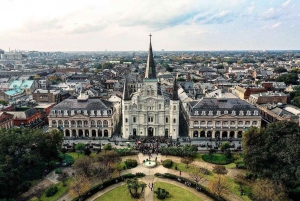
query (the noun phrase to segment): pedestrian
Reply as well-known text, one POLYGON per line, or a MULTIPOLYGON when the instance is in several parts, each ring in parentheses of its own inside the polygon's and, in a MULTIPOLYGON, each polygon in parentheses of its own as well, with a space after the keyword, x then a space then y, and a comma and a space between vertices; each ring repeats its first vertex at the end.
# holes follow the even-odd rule
POLYGON ((150 183, 148 184, 149 188, 151 188, 150 183))
POLYGON ((152 189, 154 185, 152 182, 152 189))

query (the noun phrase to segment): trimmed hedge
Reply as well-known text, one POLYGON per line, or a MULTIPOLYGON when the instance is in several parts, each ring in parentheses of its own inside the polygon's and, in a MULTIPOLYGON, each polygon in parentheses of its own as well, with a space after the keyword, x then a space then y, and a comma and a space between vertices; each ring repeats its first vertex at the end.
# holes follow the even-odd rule
MULTIPOLYGON (((114 178, 104 181, 103 184, 99 184, 93 187, 88 191, 84 194, 82 195, 81 200, 84 200, 90 197, 101 190, 102 190, 112 185, 117 183, 118 182, 123 181, 130 178, 139 177, 143 177, 146 175, 143 173, 139 173, 133 174, 129 173, 124 175, 123 175, 119 177, 114 178)), ((78 196, 77 198, 75 198, 71 201, 79 201, 79 200, 78 196)))
POLYGON ((167 160, 164 160, 162 164, 163 166, 163 167, 167 168, 171 168, 171 167, 173 163, 174 162, 170 159, 165 159, 167 160))
POLYGON ((133 168, 134 168, 138 165, 137 160, 133 159, 126 159, 125 164, 128 169, 133 168))
POLYGON ((196 188, 196 186, 201 187, 201 192, 213 199, 215 200, 222 201, 226 201, 226 199, 222 197, 220 198, 216 196, 216 195, 212 193, 205 187, 199 184, 197 184, 193 181, 183 177, 180 177, 176 175, 168 173, 160 174, 162 173, 156 173, 153 175, 160 178, 164 178, 173 180, 181 183, 190 182, 191 184, 190 188, 196 188))
POLYGON ((57 186, 55 186, 48 188, 46 191, 46 197, 50 197, 54 195, 58 192, 58 190, 57 186))

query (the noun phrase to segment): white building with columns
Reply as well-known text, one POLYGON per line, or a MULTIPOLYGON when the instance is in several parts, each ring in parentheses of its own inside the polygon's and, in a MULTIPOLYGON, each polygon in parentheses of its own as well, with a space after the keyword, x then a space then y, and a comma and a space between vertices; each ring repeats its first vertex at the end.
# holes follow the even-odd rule
POLYGON ((122 105, 122 129, 123 137, 126 138, 138 136, 167 136, 176 139, 179 135, 179 103, 176 80, 174 78, 173 93, 170 94, 163 90, 156 76, 156 72, 152 49, 151 38, 151 34, 145 76, 142 87, 136 92, 130 95, 126 81, 124 85, 122 105))
POLYGON ((204 98, 188 102, 181 105, 181 109, 183 117, 183 122, 186 130, 188 130, 188 134, 190 138, 224 138, 222 139, 231 138, 241 138, 243 131, 245 131, 252 126, 257 127, 261 127, 261 116, 258 109, 254 106, 243 100, 236 98, 204 98))
POLYGON ((111 137, 114 133, 117 126, 119 122, 120 114, 118 106, 120 105, 106 100, 102 100, 98 98, 89 98, 87 94, 82 93, 76 98, 70 98, 63 101, 58 104, 51 109, 48 117, 49 119, 49 129, 60 129, 63 133, 65 137, 111 137))

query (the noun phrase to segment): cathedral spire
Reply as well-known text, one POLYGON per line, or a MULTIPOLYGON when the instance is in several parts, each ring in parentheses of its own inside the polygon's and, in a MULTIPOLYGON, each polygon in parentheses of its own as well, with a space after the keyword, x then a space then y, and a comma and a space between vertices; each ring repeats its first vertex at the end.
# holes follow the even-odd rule
POLYGON ((153 55, 152 48, 151 39, 152 35, 150 33, 149 37, 150 35, 150 43, 148 53, 147 65, 146 66, 145 78, 152 79, 156 79, 156 72, 154 60, 153 55))
POLYGON ((177 80, 175 76, 173 83, 173 89, 172 100, 178 100, 178 93, 177 80))
POLYGON ((131 100, 128 89, 127 80, 127 78, 125 78, 124 86, 123 93, 123 100, 131 100))

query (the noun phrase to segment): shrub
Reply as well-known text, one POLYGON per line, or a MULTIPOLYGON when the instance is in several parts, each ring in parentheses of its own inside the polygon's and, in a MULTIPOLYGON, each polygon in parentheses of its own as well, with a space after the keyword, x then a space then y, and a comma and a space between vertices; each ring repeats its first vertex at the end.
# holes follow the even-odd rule
POLYGON ((199 168, 201 169, 199 169, 202 174, 209 175, 210 173, 211 172, 207 169, 202 167, 199 168))
POLYGON ((157 193, 157 198, 160 199, 165 199, 169 194, 169 192, 164 189, 160 188, 159 188, 155 191, 154 192, 156 195, 157 193))
POLYGON ((144 173, 138 172, 135 174, 138 178, 144 177, 146 175, 144 173))
POLYGON ((126 159, 125 164, 127 167, 128 168, 133 168, 137 166, 137 161, 134 159, 126 159))
POLYGON ((46 191, 46 197, 50 197, 54 195, 58 192, 58 190, 57 186, 55 186, 48 188, 46 191))
POLYGON ((58 168, 56 169, 55 170, 55 174, 61 174, 62 172, 63 171, 59 168, 58 168))
POLYGON ((165 161, 164 159, 162 166, 163 164, 163 167, 167 168, 171 168, 171 167, 173 163, 174 162, 170 159, 166 159, 165 161))

